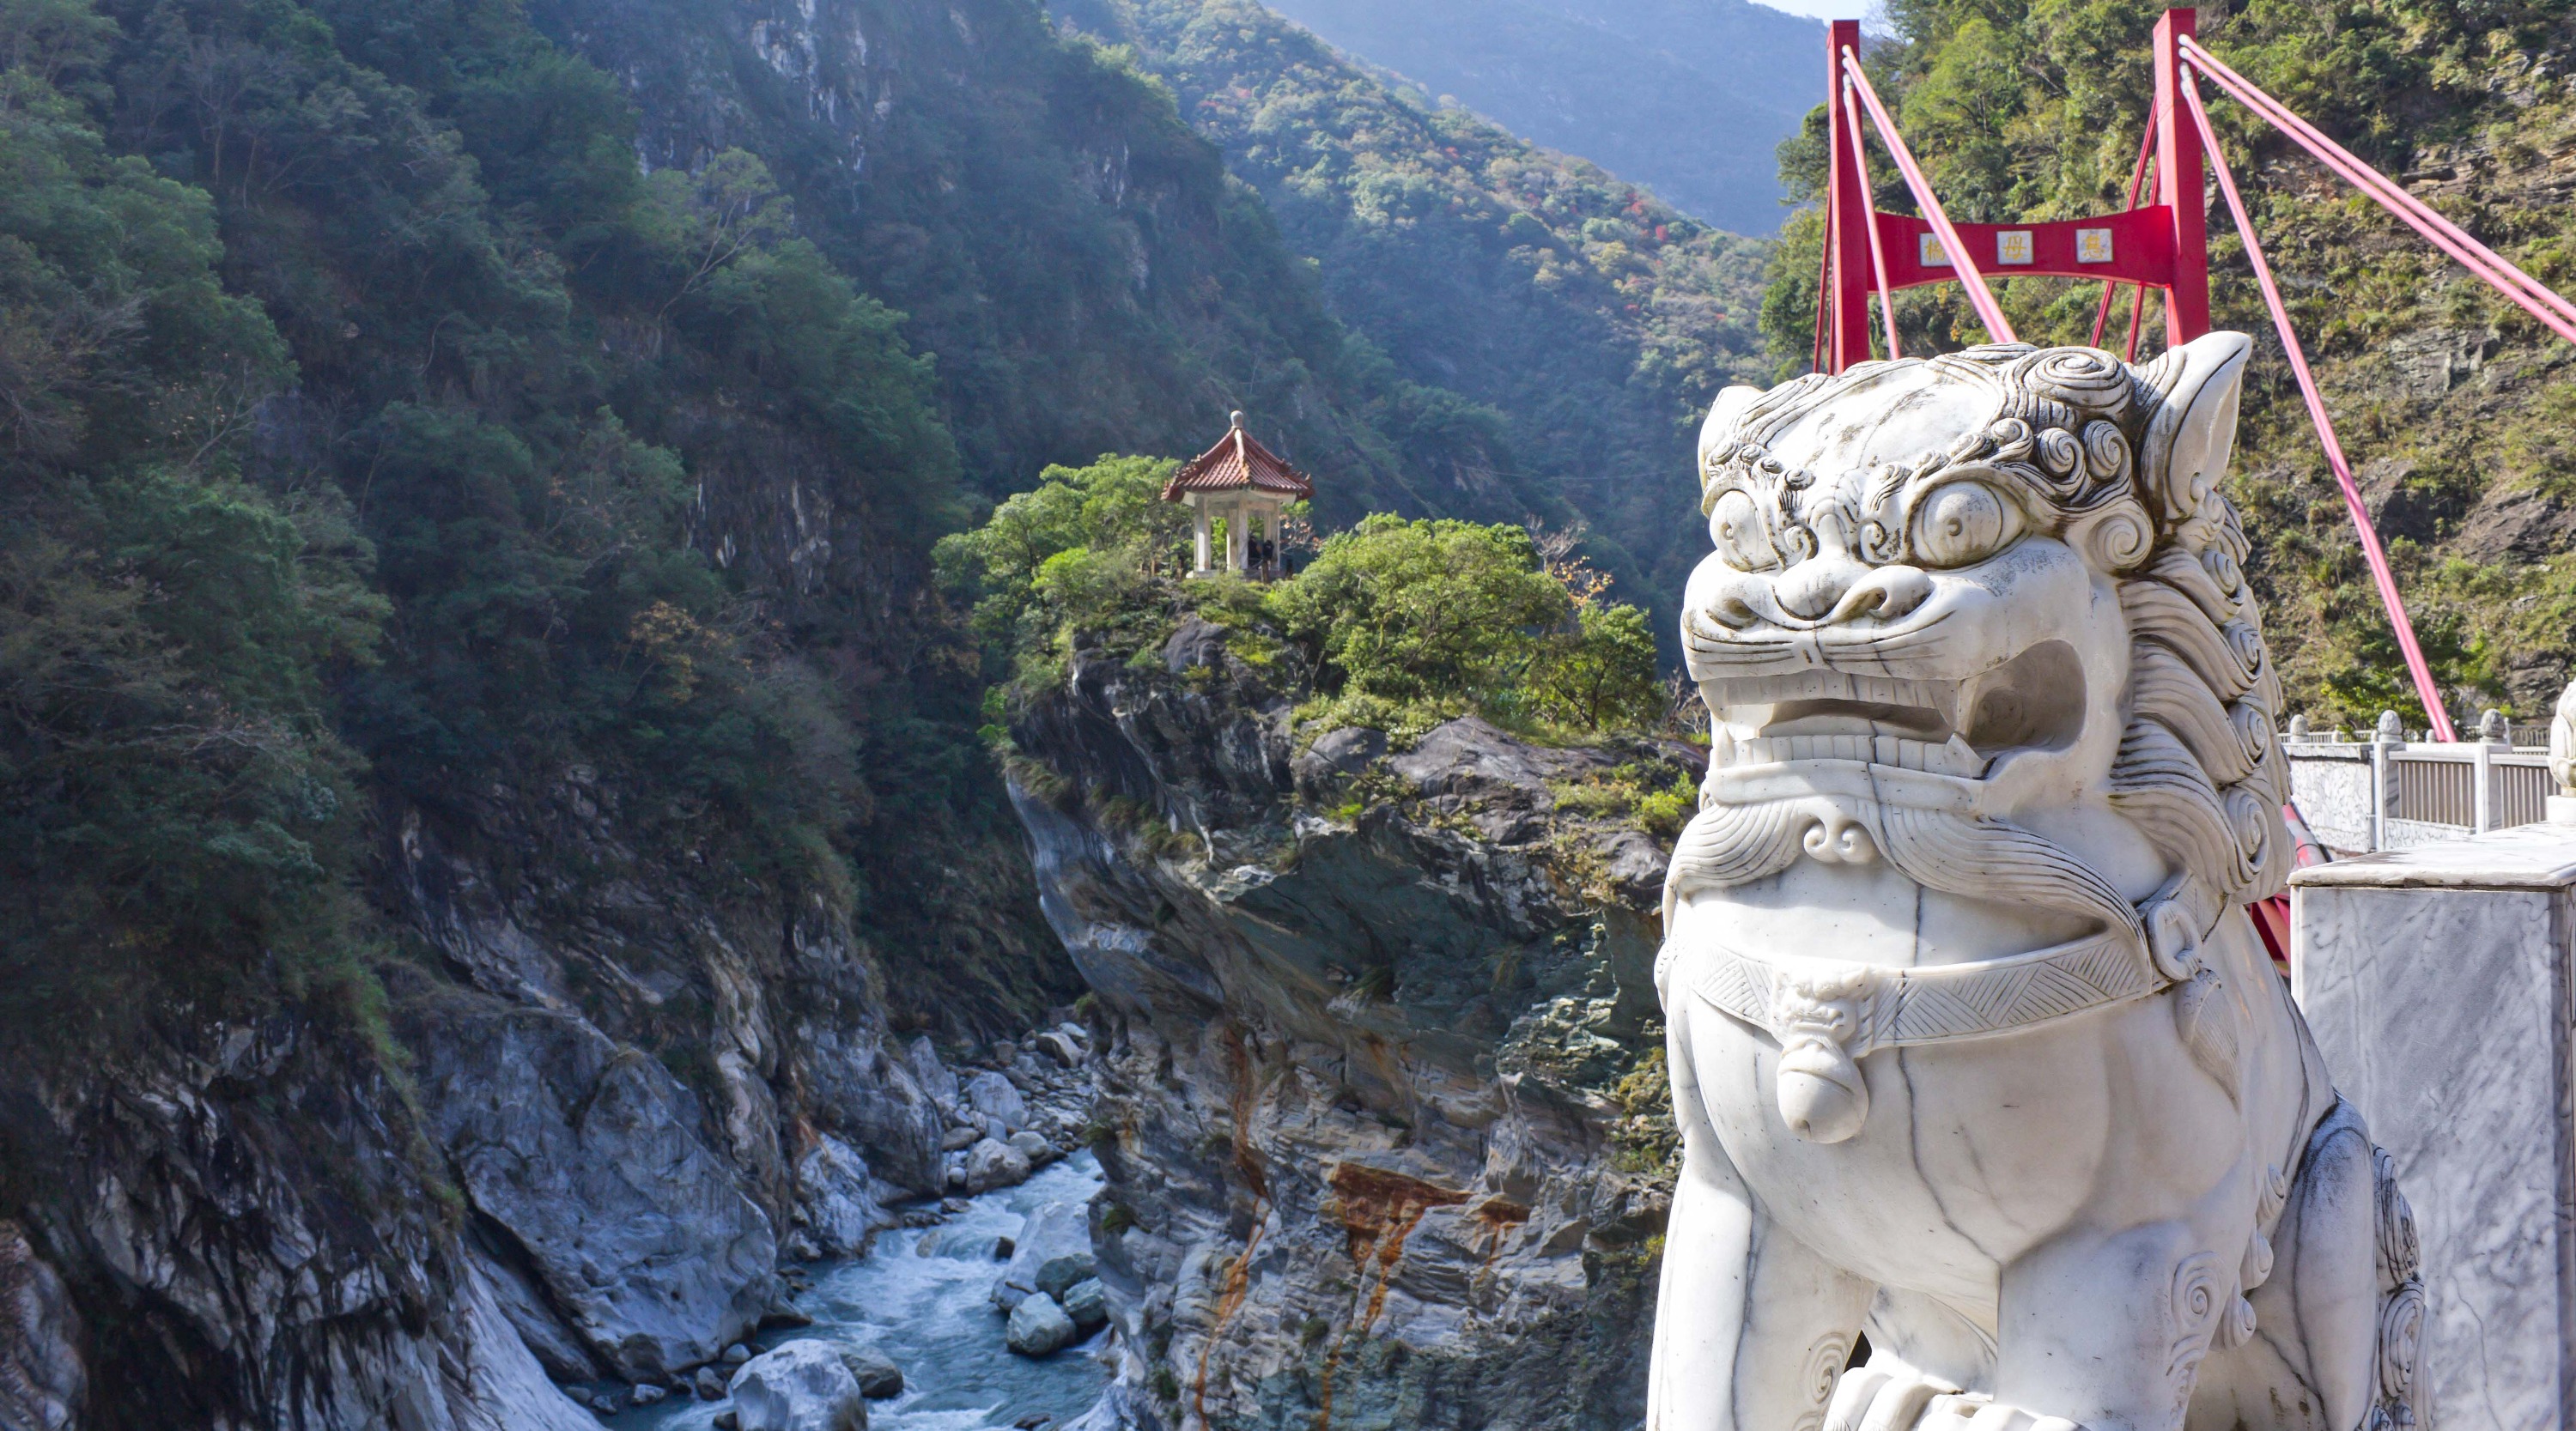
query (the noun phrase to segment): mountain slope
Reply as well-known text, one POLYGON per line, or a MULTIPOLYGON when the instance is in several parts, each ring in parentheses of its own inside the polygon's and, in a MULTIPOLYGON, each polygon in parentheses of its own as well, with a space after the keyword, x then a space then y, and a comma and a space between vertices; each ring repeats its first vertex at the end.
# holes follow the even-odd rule
MULTIPOLYGON (((2496 705, 2524 720, 2546 718, 2576 656, 2576 458, 2559 433, 2576 405, 2576 353, 2218 93, 2203 87, 2456 723, 2496 705)), ((2566 171, 2576 159, 2576 94, 2563 77, 2576 37, 2576 6, 2440 0, 2343 0, 2331 5, 2254 4, 2232 14, 2203 13, 2202 36, 2214 53, 2561 292, 2576 285, 2566 171)), ((2118 207, 2149 101, 2148 37, 2161 8, 2128 0, 2082 6, 2079 23, 2056 7, 1921 0, 1893 10, 1902 38, 1871 57, 1909 138, 1956 217, 2065 216, 2118 207)), ((2294 711, 2322 726, 2366 727, 2383 708, 2424 723, 2346 516, 2221 201, 2210 193, 2214 321, 2256 337, 2233 494, 2255 547, 2253 572, 2294 711)), ((1804 367, 1816 266, 1815 221, 1808 215, 1784 239, 1764 319, 1785 370, 1804 367)), ((2084 342, 2100 288, 2027 278, 2004 285, 2003 303, 2029 341, 2084 342)), ((1897 302, 1910 352, 1983 340, 1953 289, 1916 289, 1897 302)), ((1812 194, 1822 169, 1813 120, 1784 177, 1812 194)), ((2151 301, 2141 358, 2159 351, 2160 317, 2151 301)), ((1883 185, 1881 207, 1911 207, 1883 185)), ((2125 331, 2126 294, 2110 342, 2125 331)))
POLYGON ((1390 69, 1541 144, 1586 157, 1658 193, 1687 213, 1737 233, 1767 235, 1784 219, 1772 152, 1822 92, 1824 65, 1821 25, 1745 0, 1419 0, 1401 5, 1355 0, 1280 0, 1273 7, 1348 52, 1390 69))
POLYGON ((1178 95, 1184 116, 1224 149, 1230 168, 1266 199, 1290 247, 1314 259, 1332 312, 1375 343, 1406 378, 1454 390, 1501 413, 1527 482, 1561 493, 1590 525, 1596 560, 1620 580, 1619 597, 1667 611, 1689 565, 1693 426, 1718 387, 1756 369, 1753 316, 1763 245, 1710 229, 1593 165, 1538 148, 1462 111, 1423 109, 1345 60, 1318 38, 1247 0, 1070 0, 1057 8, 1064 21, 1136 47, 1178 95))
POLYGON ((1339 524, 1376 509, 1508 517, 1561 510, 1541 483, 1524 480, 1485 413, 1395 373, 1332 318, 1258 203, 1241 191, 1150 80, 1086 43, 1058 38, 1035 5, 1005 0, 930 6, 881 0, 723 5, 707 0, 537 0, 529 15, 548 36, 621 80, 642 118, 637 150, 648 167, 694 169, 732 145, 757 152, 796 201, 800 230, 873 295, 904 313, 906 339, 933 358, 938 408, 956 438, 970 485, 993 498, 1027 486, 1043 466, 1120 451, 1191 455, 1223 430, 1228 410, 1245 409, 1261 439, 1321 478, 1319 516, 1339 524))
POLYGON ((947 1191, 932 1036, 953 1056, 1059 1012, 1081 987, 1041 915, 1020 832, 981 744, 977 644, 934 592, 928 550, 983 498, 1106 446, 1191 451, 1238 405, 1325 481, 1327 519, 1371 508, 1571 520, 1551 491, 1524 483, 1493 413, 1405 378, 1338 322, 1263 210, 1154 83, 1013 0, 789 6, 481 0, 0 0, 0 859, 0 1285, 31 1298, 0 1332, 0 1422, 33 1386, 100 1427, 558 1423, 574 1412, 540 1375, 670 1381, 746 1331, 777 1291, 774 1258, 851 1252, 880 1197, 947 1191), (585 1268, 633 1254, 632 1296, 603 1297, 585 1268))

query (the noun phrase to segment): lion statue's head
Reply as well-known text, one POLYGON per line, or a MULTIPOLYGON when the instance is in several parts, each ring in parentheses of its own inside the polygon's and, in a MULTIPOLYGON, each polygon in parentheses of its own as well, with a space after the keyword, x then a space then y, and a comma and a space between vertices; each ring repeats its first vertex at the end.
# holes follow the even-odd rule
POLYGON ((2272 736, 2280 693, 2245 576, 2246 538, 2219 485, 2231 452, 2247 338, 2211 334, 2136 368, 2099 349, 1997 345, 1801 378, 1767 391, 1728 388, 1708 417, 1699 446, 1703 501, 1714 548, 1689 581, 1681 630, 1689 668, 1712 714, 1712 752, 1701 808, 1676 850, 1666 906, 1777 875, 1804 861, 1888 864, 1930 891, 2132 929, 2177 979, 2225 908, 2277 892, 2291 852, 2279 807, 2287 776, 2272 736))

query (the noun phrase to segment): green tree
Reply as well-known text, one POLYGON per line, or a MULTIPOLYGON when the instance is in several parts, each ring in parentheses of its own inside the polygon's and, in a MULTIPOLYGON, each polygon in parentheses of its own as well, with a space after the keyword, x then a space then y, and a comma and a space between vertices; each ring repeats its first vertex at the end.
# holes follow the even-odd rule
POLYGON ((1649 729, 1660 723, 1664 712, 1664 691, 1657 672, 1655 643, 1644 612, 1632 605, 1586 602, 1578 608, 1574 630, 1557 633, 1544 644, 1531 676, 1539 710, 1547 718, 1591 732, 1612 729, 1649 729))
POLYGON ((383 604, 364 589, 365 557, 333 492, 268 492, 241 480, 240 456, 258 404, 292 378, 282 342, 257 305, 223 290, 214 206, 205 194, 110 153, 86 96, 95 96, 116 32, 83 7, 54 0, 0 0, 0 348, 0 891, 0 1038, 85 1041, 127 1030, 171 992, 224 1008, 281 989, 356 986, 348 956, 357 906, 347 887, 358 764, 329 727, 329 679, 371 659, 383 604))
POLYGON ((1526 705, 1524 679, 1537 657, 1537 635, 1569 621, 1573 607, 1563 587, 1545 570, 1528 533, 1521 527, 1379 516, 1332 536, 1294 581, 1275 586, 1265 606, 1289 642, 1302 654, 1316 689, 1329 697, 1347 693, 1396 704, 1512 711, 1526 705))
POLYGON ((944 583, 974 604, 974 626, 991 642, 1049 645, 1066 625, 1098 625, 1156 581, 1185 569, 1190 528, 1187 508, 1161 500, 1161 489, 1179 463, 1169 459, 1106 454, 1087 467, 1049 466, 1034 487, 1005 499, 980 526, 943 538, 934 555, 944 583))

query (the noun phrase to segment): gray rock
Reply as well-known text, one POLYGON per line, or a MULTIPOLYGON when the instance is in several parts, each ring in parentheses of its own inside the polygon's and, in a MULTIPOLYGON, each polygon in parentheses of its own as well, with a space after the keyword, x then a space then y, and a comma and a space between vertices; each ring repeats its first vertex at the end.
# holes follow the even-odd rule
POLYGON ((906 1057, 920 1086, 938 1103, 952 1106, 958 1102, 960 1091, 956 1075, 941 1062, 927 1035, 916 1037, 907 1048, 906 1057))
POLYGON ((716 1431, 739 1431, 740 1423, 739 1413, 732 1409, 728 1408, 715 1412, 711 1423, 716 1431))
POLYGON ((588 1406, 603 1415, 616 1415, 627 1408, 627 1399, 613 1389, 595 1393, 588 1398, 588 1406))
POLYGON ((950 1128, 943 1136, 942 1152, 954 1152, 966 1150, 985 1135, 980 1127, 958 1126, 950 1128))
POLYGON ((1044 1357, 1062 1348, 1075 1338, 1076 1324, 1053 1298, 1043 1293, 1035 1293, 1021 1300, 1010 1314, 1006 1334, 1006 1345, 1010 1351, 1027 1357, 1044 1357))
POLYGON ((1074 1285, 1096 1278, 1097 1267, 1093 1252, 1085 1248, 1079 1251, 1064 1252, 1049 1258, 1039 1266, 1034 1279, 1036 1290, 1060 1302, 1074 1285))
POLYGON ((742 1431, 863 1431, 867 1423, 865 1400, 858 1379, 845 1362, 840 1344, 822 1340, 801 1340, 754 1357, 735 1372, 727 1387, 742 1431))
MULTIPOLYGON (((1205 860, 1167 861, 1151 832, 1016 797, 1039 883, 1120 1047, 1081 1070, 1099 1082, 1095 1117, 1126 1131, 1100 1206, 1099 1281, 1143 1374, 1125 1373, 1084 1431, 1166 1418, 1149 1387, 1191 1387, 1182 1403, 1213 1426, 1300 1419, 1406 1424, 1434 1363, 1445 1413, 1463 1425, 1624 1424, 1645 1392, 1631 1329, 1652 1317, 1653 1281, 1586 1268, 1596 1249, 1641 1249, 1667 1208, 1661 1174, 1631 1170, 1613 1093, 1649 1042, 1662 841, 1620 836, 1622 819, 1569 808, 1562 789, 1653 754, 1677 777, 1691 756, 1638 741, 1562 749, 1529 745, 1480 722, 1452 722, 1377 766, 1420 798, 1374 805, 1358 829, 1311 815, 1347 799, 1289 800, 1331 764, 1297 761, 1286 703, 1249 684, 1176 683, 1116 659, 1077 659, 1070 678, 1014 716, 1020 748, 1066 777, 1191 814, 1189 841, 1205 860), (1348 1286, 1352 1236, 1364 1220, 1380 1248, 1405 1237, 1382 1279, 1406 1305, 1408 1359, 1345 1358, 1324 1407, 1307 1369, 1336 1317, 1317 1300, 1348 1286), (1207 1134, 1219 1128, 1254 1147, 1294 1147, 1309 1170, 1259 1179, 1207 1134), (1245 1098, 1329 1064, 1337 1100, 1245 1098), (1235 1206, 1269 1205, 1258 1243, 1209 1218, 1214 1186, 1235 1206), (1262 1028, 1299 1031, 1274 1042, 1210 1038, 1215 1009, 1262 1028), (1259 1334, 1206 1338, 1209 1298, 1227 1287, 1230 1324, 1259 1334), (1259 1275, 1227 1283, 1221 1270, 1257 1249, 1259 1275), (1480 981, 1504 947, 1534 961, 1480 981), (1399 1069, 1384 1058, 1393 1029, 1413 1051, 1399 1069), (1514 1310, 1508 1333, 1488 1320, 1503 1296, 1514 1310), (1363 978, 1391 961, 1391 985, 1363 978)), ((1069 1315, 1092 1294, 1069 1287, 1055 1300, 1069 1315)))
POLYGON ((1087 1257, 1092 1253, 1086 1204, 1067 1201, 1042 1204, 1026 1217, 1014 1243, 1010 1260, 995 1285, 990 1299, 998 1311, 1014 1311, 1021 1300, 1040 1291, 1038 1280, 1040 1270, 1053 1260, 1076 1255, 1087 1257))
POLYGON ((876 1198, 870 1170, 862 1154, 840 1139, 828 1133, 818 1135, 815 1144, 797 1161, 797 1254, 806 1258, 851 1256, 861 1252, 873 1231, 893 1222, 876 1198))
POLYGON ((976 1143, 966 1153, 966 1184, 970 1190, 979 1193, 998 1187, 1012 1185, 1025 1180, 1031 1171, 1030 1159, 1010 1145, 987 1138, 976 1143))
POLYGON ((1524 743, 1477 717, 1463 717, 1435 727, 1411 750, 1388 762, 1395 773, 1426 795, 1508 803, 1553 802, 1547 782, 1613 763, 1599 751, 1542 747, 1524 743))
POLYGON ((1316 740, 1309 749, 1290 763, 1298 789, 1316 797, 1330 792, 1350 777, 1360 774, 1386 754, 1389 740, 1383 731, 1359 727, 1346 727, 1328 732, 1316 740))
POLYGON ((1077 1067, 1086 1058, 1086 1051, 1060 1031, 1048 1030, 1035 1035, 1033 1044, 1066 1068, 1077 1067))
POLYGON ((718 1359, 726 1367, 738 1367, 753 1359, 753 1353, 747 1345, 740 1343, 735 1343, 724 1347, 718 1359))
POLYGON ((36 1254, 19 1223, 0 1220, 0 1426, 38 1431, 60 1431, 74 1424, 85 1400, 86 1376, 79 1348, 81 1325, 62 1278, 36 1254))
POLYGON ((603 1377, 606 1368, 549 1303, 545 1293, 523 1272, 469 1242, 467 1254, 487 1285, 498 1308, 550 1377, 559 1382, 586 1382, 603 1377))
POLYGON ((1031 1130, 1023 1130, 1013 1134, 1006 1140, 1007 1146, 1018 1152, 1034 1166, 1052 1159, 1055 1151, 1052 1145, 1042 1136, 1031 1130))
POLYGON ((726 1393, 726 1377, 712 1366, 698 1367, 693 1379, 694 1392, 701 1400, 721 1400, 726 1393))
POLYGON ((1008 1079, 999 1073, 988 1070, 979 1070, 964 1081, 963 1092, 966 1101, 979 1113, 1001 1121, 1008 1131, 1028 1126, 1028 1112, 1024 1098, 1008 1079))
POLYGON ((739 1190, 733 1169, 699 1140, 704 1120, 696 1099, 653 1058, 614 1042, 578 1016, 459 991, 418 1008, 412 1045, 418 1052, 421 1101, 474 1209, 515 1239, 548 1299, 593 1354, 625 1380, 649 1380, 706 1360, 717 1347, 751 1329, 776 1292, 776 1241, 768 1218, 739 1190))
POLYGON ((1068 1021, 1058 1024, 1056 1031, 1062 1034, 1087 1056, 1096 1050, 1096 1043, 1090 1030, 1080 1023, 1068 1021))
POLYGON ((640 1383, 633 1387, 631 1395, 631 1402, 634 1406, 641 1407, 656 1404, 665 1399, 669 1393, 664 1387, 651 1383, 640 1383))
POLYGON ((1105 1324, 1110 1319, 1105 1288, 1100 1280, 1095 1277, 1073 1284, 1059 1303, 1081 1333, 1087 1334, 1105 1324))
POLYGON ((860 1345, 844 1345, 843 1360, 857 1380, 863 1395, 869 1399, 885 1399, 900 1395, 905 1385, 903 1371, 877 1347, 860 1345))
POLYGON ((1193 614, 1184 618, 1165 643, 1164 656, 1168 671, 1178 674, 1193 667, 1220 665, 1225 655, 1226 628, 1193 614))

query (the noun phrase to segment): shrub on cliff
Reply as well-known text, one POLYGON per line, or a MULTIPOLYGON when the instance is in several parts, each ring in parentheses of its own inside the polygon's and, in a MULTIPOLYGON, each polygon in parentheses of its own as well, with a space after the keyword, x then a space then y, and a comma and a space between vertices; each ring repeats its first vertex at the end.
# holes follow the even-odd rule
POLYGON ((1304 573, 1271 589, 1263 606, 1303 665, 1320 702, 1307 714, 1319 724, 1373 724, 1403 733, 1472 711, 1511 728, 1591 731, 1652 726, 1662 715, 1652 638, 1641 610, 1600 600, 1601 580, 1581 567, 1548 563, 1523 527, 1378 516, 1327 539, 1304 573))
POLYGON ((1160 501, 1160 490, 1177 463, 1169 459, 1106 454, 1088 467, 1048 466, 1036 486, 1002 501, 982 525, 943 538, 933 552, 940 579, 951 592, 972 603, 972 624, 982 639, 1011 654, 1018 668, 1051 659, 1076 630, 1097 633, 1163 623, 1172 599, 1168 580, 1188 568, 1189 515, 1180 506, 1160 501))
POLYGON ((1185 612, 1234 630, 1230 649, 1261 667, 1278 667, 1310 701, 1302 714, 1318 728, 1364 723, 1407 736, 1469 711, 1514 729, 1579 734, 1653 726, 1663 712, 1650 627, 1640 609, 1601 600, 1607 579, 1576 562, 1547 559, 1523 526, 1375 516, 1330 537, 1296 577, 1259 587, 1225 575, 1189 579, 1188 512, 1159 498, 1174 463, 1167 459, 1106 455, 1087 468, 1049 467, 1034 488, 1003 501, 982 526, 942 539, 935 555, 949 591, 972 603, 974 626, 1024 690, 1051 685, 1079 642, 1133 657, 1155 649, 1185 612))

